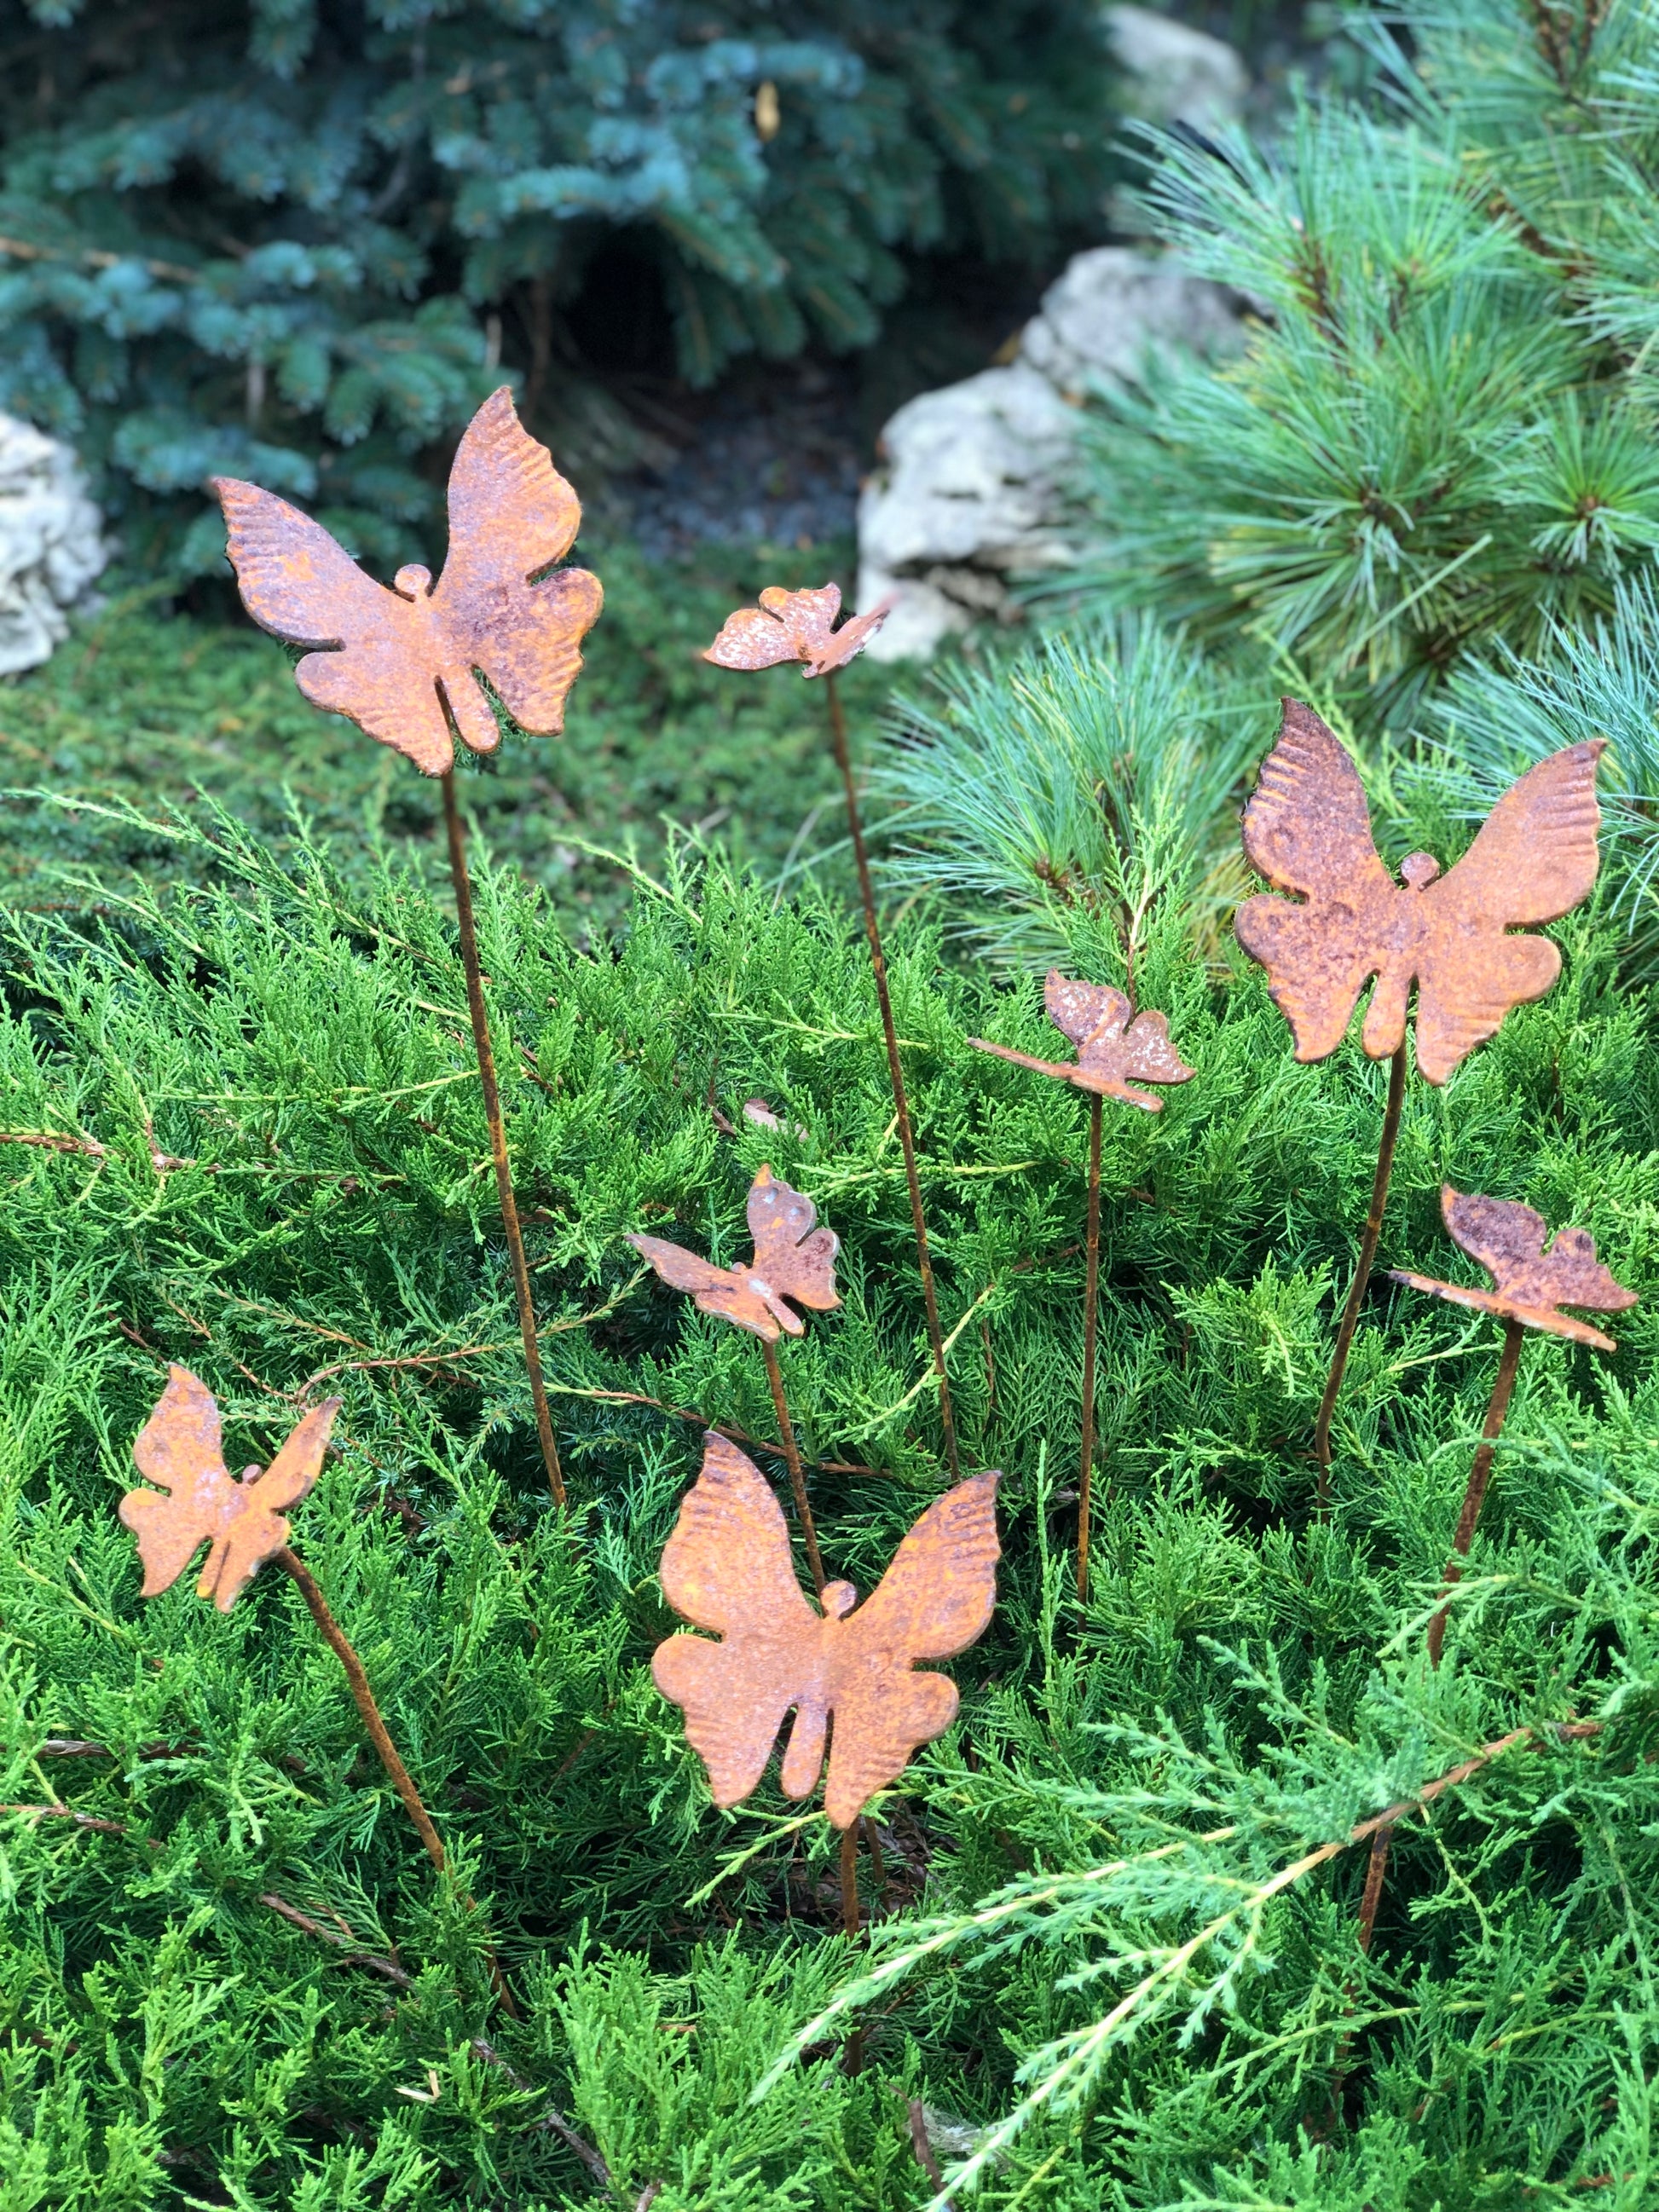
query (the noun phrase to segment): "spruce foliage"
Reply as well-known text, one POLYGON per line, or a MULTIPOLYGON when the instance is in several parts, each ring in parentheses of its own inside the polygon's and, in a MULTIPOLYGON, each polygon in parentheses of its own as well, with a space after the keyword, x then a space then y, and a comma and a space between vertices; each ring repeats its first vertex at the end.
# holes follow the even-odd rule
POLYGON ((211 473, 246 477, 315 508, 341 539, 389 567, 428 538, 438 501, 416 455, 462 426, 507 359, 528 374, 530 410, 554 402, 559 322, 598 247, 626 233, 664 292, 684 373, 706 383, 735 355, 866 345, 905 283, 905 256, 939 248, 1039 262, 1099 204, 1109 125, 1102 33, 1085 0, 913 0, 904 7, 659 0, 573 9, 558 0, 371 1, 361 7, 314 0, 170 0, 138 12, 116 0, 7 0, 0 13, 0 126, 7 141, 0 206, 0 404, 71 438, 91 456, 132 555, 216 567, 219 522, 191 501, 211 473), (757 116, 763 85, 776 118, 757 116))
POLYGON ((1292 687, 1335 686, 1362 726, 1404 728, 1462 653, 1498 641, 1531 654, 1557 624, 1578 625, 1611 609, 1620 581, 1644 571, 1659 537, 1659 464, 1655 458, 1655 201, 1659 30, 1644 0, 1554 6, 1543 0, 1412 0, 1370 23, 1371 93, 1299 106, 1277 143, 1163 142, 1146 194, 1161 229, 1195 268, 1249 295, 1259 315, 1241 360, 1191 370, 1102 407, 1092 446, 1092 549, 1085 595, 1112 607, 1151 606, 1231 649, 1249 636, 1292 687))
POLYGON ((1070 1595, 1068 1477, 1079 1448, 1083 1108, 967 1036, 1048 1041, 1030 985, 944 959, 938 921, 914 905, 890 930, 960 1424, 972 1455, 1006 1468, 1000 1607, 982 1644, 957 1663, 963 1717, 878 1808, 890 1894, 860 1954, 838 1932, 832 1838, 770 1784, 731 1816, 650 1683, 655 1560, 714 1419, 780 1474, 756 1348, 664 1291, 619 1241, 637 1225, 729 1259, 763 1159, 811 1193, 846 1242, 843 1310, 785 1348, 785 1368, 830 1564, 866 1589, 943 1480, 902 1183, 868 963, 855 925, 811 889, 785 902, 683 852, 635 890, 614 945, 574 949, 539 893, 506 871, 479 885, 498 1056, 577 1510, 565 1529, 546 1506, 500 1249, 452 925, 415 878, 343 886, 299 832, 280 866, 231 816, 202 812, 203 882, 179 891, 106 884, 99 911, 13 914, 7 925, 0 1294, 0 1620, 4 1622, 2 2203, 246 2207, 637 2205, 663 2212, 922 2207, 911 2099, 972 2202, 1344 2212, 1652 2201, 1655 2055, 1654 1305, 1659 1092, 1650 1006, 1615 981, 1618 933, 1593 907, 1559 931, 1566 971, 1551 996, 1520 1011, 1443 1092, 1408 1096, 1383 1256, 1432 1273, 1455 1263, 1437 1223, 1442 1178, 1583 1224, 1644 1300, 1606 1363, 1554 1340, 1528 1354, 1437 1675, 1421 1643, 1491 1376, 1495 1331, 1378 1281, 1348 1369, 1330 1519, 1304 1449, 1376 1140, 1382 1075, 1352 1052, 1298 1067, 1259 978, 1188 902, 1156 901, 1136 954, 1138 986, 1200 1071, 1161 1115, 1106 1121, 1100 1484, 1093 1590, 1070 1595), (148 1605, 114 1507, 169 1357, 222 1395, 228 1449, 266 1456, 301 1394, 340 1391, 339 1449, 296 1519, 295 1540, 361 1652, 454 1858, 436 1881, 367 1748, 331 1657, 280 1578, 264 1577, 228 1620, 180 1585, 148 1605), (1369 1958, 1355 1943, 1356 1825, 1511 1740, 1396 1832, 1384 1906, 1369 1958), (836 2039, 861 1982, 869 2063, 848 2077, 836 2039), (492 1991, 486 1941, 499 1951, 520 2017, 492 1991))

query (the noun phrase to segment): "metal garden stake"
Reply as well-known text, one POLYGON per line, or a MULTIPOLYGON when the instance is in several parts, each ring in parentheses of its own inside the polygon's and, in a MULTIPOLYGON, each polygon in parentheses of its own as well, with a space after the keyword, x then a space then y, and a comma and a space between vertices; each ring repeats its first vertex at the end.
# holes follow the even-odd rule
POLYGON ((583 569, 556 568, 576 538, 580 505, 547 452, 520 426, 507 387, 484 401, 461 440, 448 479, 449 553, 437 582, 418 564, 399 568, 389 590, 372 581, 325 528, 276 495, 236 479, 215 479, 243 602, 256 622, 288 642, 311 648, 294 671, 301 690, 318 707, 343 714, 440 781, 471 1018, 540 1449, 554 1501, 562 1507, 565 1492, 544 1381, 532 1291, 513 1186, 483 992, 462 823, 453 783, 454 735, 480 755, 497 749, 501 730, 480 673, 521 727, 532 734, 559 734, 566 701, 580 667, 580 641, 600 613, 599 581, 583 569))
MULTIPOLYGON (((861 1606, 850 1583, 821 1583, 815 1607, 795 1577, 787 1527, 772 1489, 738 1447, 711 1431, 699 1477, 685 1496, 660 1565, 662 1592, 678 1615, 710 1636, 675 1634, 656 1648, 652 1673, 661 1694, 684 1711, 686 1738, 703 1759, 715 1804, 725 1808, 744 1801, 760 1783, 784 1717, 795 1709, 780 1777, 786 1796, 804 1800, 815 1790, 830 1743, 823 1808, 839 1833, 843 1928, 850 1936, 859 1930, 855 1824, 871 1797, 896 1781, 916 1748, 945 1733, 960 1703, 956 1684, 916 1662, 956 1656, 976 1640, 993 1615, 999 1546, 995 1525, 996 1472, 960 1482, 928 1507, 902 1540, 889 1569, 861 1606)), ((857 2038, 848 2045, 848 2067, 855 2071, 860 2053, 857 2038)))
POLYGON ((824 678, 832 746, 842 787, 889 1066, 890 1081, 904 1164, 947 1462, 955 1476, 960 1474, 951 1401, 911 1122, 876 905, 836 672, 860 653, 890 611, 889 603, 833 628, 841 607, 841 591, 833 582, 817 589, 793 592, 775 586, 761 591, 758 607, 740 609, 729 617, 703 658, 723 668, 750 672, 799 659, 806 678, 824 678))
POLYGON ((1131 1000, 1114 988, 1068 980, 1054 969, 1046 979, 1044 1000, 1050 1019, 1079 1048, 1076 1061, 1051 1062, 977 1037, 968 1040, 975 1047, 1085 1091, 1091 1097, 1082 1394, 1082 1426, 1076 1579, 1079 1598, 1087 1597, 1095 1413, 1103 1100, 1106 1096, 1151 1112, 1162 1111, 1163 1100, 1133 1085, 1130 1077, 1165 1085, 1188 1081, 1196 1072, 1183 1062, 1170 1041, 1167 1017, 1151 1010, 1133 1016, 1131 1000))
MULTIPOLYGON (((1389 1271, 1394 1280, 1449 1302, 1491 1314, 1504 1322, 1504 1344, 1479 1445, 1471 1466, 1441 1594, 1447 1596, 1460 1578, 1482 1507, 1495 1452, 1516 1378, 1526 1328, 1544 1331, 1611 1353, 1615 1342, 1597 1328, 1557 1310, 1563 1304, 1607 1313, 1626 1310, 1638 1303, 1638 1295, 1618 1283, 1597 1259, 1593 1238, 1583 1229, 1566 1228, 1545 1249, 1548 1231, 1543 1216, 1522 1204, 1456 1192, 1448 1184, 1442 1188, 1443 1217, 1452 1240, 1486 1269, 1495 1285, 1491 1291, 1396 1270, 1389 1271)), ((1440 1662, 1448 1613, 1443 1604, 1430 1623, 1426 1644, 1433 1664, 1440 1662)))
POLYGON ((831 1310, 841 1303, 833 1279, 840 1239, 829 1227, 818 1227, 813 1202, 762 1166, 750 1190, 746 1213, 755 1250, 750 1265, 722 1268, 675 1243, 640 1233, 627 1238, 670 1286, 690 1291, 698 1310, 730 1322, 759 1338, 814 1586, 822 1594, 825 1581, 800 1455, 787 1408, 775 1346, 781 1333, 800 1337, 805 1328, 788 1301, 817 1312, 831 1310))
POLYGON ((173 1364, 163 1395, 134 1443, 134 1462, 149 1486, 125 1493, 118 1516, 136 1537, 144 1574, 142 1594, 151 1598, 173 1585, 206 1540, 210 1546, 197 1589, 226 1614, 264 1563, 277 1565, 296 1583, 325 1641, 340 1661, 367 1732, 433 1864, 443 1869, 445 1849, 385 1725, 358 1656, 333 1617, 313 1577, 288 1545, 289 1528, 284 1511, 304 1498, 316 1481, 341 1399, 328 1399, 303 1417, 264 1471, 250 1466, 239 1480, 232 1477, 222 1457, 221 1417, 214 1397, 194 1375, 173 1364))
POLYGON ((1380 1234, 1405 1091, 1407 1009, 1415 981, 1417 1066, 1425 1080, 1439 1086, 1474 1048, 1493 1036, 1513 1006, 1542 997, 1559 975, 1560 952, 1550 940, 1510 932, 1564 917, 1589 893, 1598 869, 1595 771, 1603 741, 1583 743, 1549 756, 1517 780, 1500 799, 1465 854, 1445 875, 1427 853, 1406 858, 1396 884, 1376 849, 1362 782, 1342 745, 1309 707, 1285 699, 1280 730, 1243 817, 1243 849, 1254 866, 1283 897, 1263 893, 1244 901, 1235 917, 1239 944, 1267 969, 1271 995, 1292 1027, 1298 1062, 1322 1060, 1342 1043, 1362 990, 1376 977, 1360 1038, 1367 1056, 1393 1062, 1370 1210, 1315 1429, 1320 1507, 1329 1506, 1330 1424, 1380 1234))

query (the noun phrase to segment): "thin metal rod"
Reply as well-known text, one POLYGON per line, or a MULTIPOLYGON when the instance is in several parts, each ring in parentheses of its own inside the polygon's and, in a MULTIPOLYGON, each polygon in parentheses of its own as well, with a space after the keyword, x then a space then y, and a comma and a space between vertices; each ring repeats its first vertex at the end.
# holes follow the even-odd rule
POLYGON ((1362 1953, 1369 1954, 1384 1884, 1384 1881, 1394 1829, 1390 1825, 1378 1829, 1372 1834, 1358 1919, 1358 1942, 1362 1953))
POLYGON ((1082 1434, 1079 1498, 1077 1583, 1079 1600, 1087 1598, 1092 1470, 1094 1449, 1103 1100, 1097 1093, 1091 1097, 1088 1182, 1082 1398, 1082 1434))
POLYGON ((872 1876, 878 1900, 884 1913, 890 1910, 890 1899, 884 1865, 884 1861, 875 1821, 870 1816, 861 1816, 860 1821, 864 1839, 871 1861, 872 1876))
POLYGON ((1391 1060, 1388 1096, 1370 1204, 1356 1269, 1340 1326, 1338 1338, 1316 1424, 1315 1445, 1318 1466, 1318 1504, 1321 1513, 1328 1511, 1331 1498, 1329 1478, 1331 1421, 1380 1236, 1395 1152, 1401 1122, 1407 1075, 1406 1047, 1403 1041, 1391 1060))
POLYGON ((521 1334, 541 1453, 555 1505, 563 1508, 566 1494, 543 1374, 532 1294, 514 1190, 483 993, 462 823, 451 770, 441 777, 449 854, 472 1030, 490 1139, 500 1209, 510 1258, 521 1334))
POLYGON ((817 1592, 822 1596, 826 1583, 799 1449, 785 1399, 781 1374, 775 1345, 763 1338, 761 1342, 799 1519, 817 1592))
MULTIPOLYGON (((443 1872, 447 1864, 446 1850, 412 1780, 387 1731, 358 1656, 332 1614, 314 1577, 291 1548, 283 1546, 270 1555, 271 1563, 284 1570, 300 1589, 321 1636, 339 1659, 366 1730, 434 1867, 443 1872)), ((516 2020, 520 2010, 502 1975, 493 1945, 486 1945, 486 1954, 492 1983, 507 2013, 516 2020)), ((459 1899, 469 1911, 476 1909, 471 1897, 463 1889, 459 1899)))
POLYGON ((859 878, 863 915, 884 1031, 892 1093, 905 1169, 947 1462, 955 1479, 960 1475, 953 1415, 910 1118, 872 886, 846 732, 845 720, 833 672, 824 678, 833 749, 843 785, 849 832, 859 878))
MULTIPOLYGON (((1512 1320, 1506 1322, 1504 1345, 1482 1430, 1482 1440, 1474 1455, 1453 1544, 1454 1555, 1445 1571, 1441 1595, 1445 1597, 1462 1577, 1461 1560, 1468 1555, 1482 1507, 1495 1455, 1496 1443, 1502 1429, 1515 1383, 1524 1340, 1522 1325, 1512 1320)), ((1443 1604, 1432 1618, 1427 1633, 1427 1647, 1431 1663, 1437 1668, 1440 1662, 1449 1610, 1443 1604)))
MULTIPOLYGON (((856 1941, 860 1934, 861 1924, 857 1882, 857 1849, 858 1821, 854 1821, 840 1833, 840 1876, 842 1929, 849 1942, 856 1941)), ((842 2072, 854 2076, 862 2072, 864 2062, 864 2032, 860 2027, 848 2037, 843 2049, 842 2072)))
POLYGON ((301 1591, 322 1637, 340 1661, 366 1730, 434 1865, 441 1871, 446 1866, 446 1851, 416 1787, 386 1728, 358 1656, 331 1613, 313 1577, 289 1547, 283 1547, 270 1555, 271 1562, 287 1572, 301 1591))

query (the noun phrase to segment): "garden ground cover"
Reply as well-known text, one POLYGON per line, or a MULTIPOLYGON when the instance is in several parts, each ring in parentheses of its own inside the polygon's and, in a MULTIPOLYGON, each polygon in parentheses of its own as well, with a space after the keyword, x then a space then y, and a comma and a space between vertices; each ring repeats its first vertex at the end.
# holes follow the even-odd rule
POLYGON ((1159 1115, 1106 1124, 1101 1480, 1094 1584, 1086 1607, 1070 1595, 1085 1108, 1072 1094, 971 1050, 971 1034, 1044 1050, 1036 988, 951 951, 926 902, 891 918, 896 1007, 914 1094, 960 1422, 973 1462, 1005 1468, 1000 1613, 957 1667, 963 1717, 879 1808, 888 1895, 873 1892, 876 1961, 933 1942, 871 2007, 866 2073, 840 2071, 837 2029, 812 2024, 867 1962, 840 1934, 823 1815, 777 1795, 711 1810, 700 1769, 647 1673, 669 1621, 653 1580, 702 1419, 751 1439, 775 1476, 764 1372, 751 1345, 690 1312, 638 1267, 625 1231, 662 1230, 724 1261, 739 1249, 744 1195, 762 1161, 808 1191, 845 1241, 841 1310, 784 1360, 831 1571, 867 1587, 945 1480, 878 1025, 860 934, 843 902, 810 881, 781 900, 672 840, 657 869, 635 872, 621 929, 576 938, 556 898, 511 864, 483 871, 479 925, 572 1511, 552 1514, 530 1422, 447 903, 427 872, 340 869, 295 830, 282 846, 198 803, 173 883, 15 907, 7 919, 0 1297, 0 2205, 22 2207, 636 2204, 661 2212, 921 2206, 933 2192, 911 2148, 909 2100, 975 2132, 1042 2099, 980 2177, 988 2204, 1319 2208, 1319 2212, 1650 2202, 1656 1771, 1653 1536, 1659 1478, 1652 1365, 1659 1087, 1646 998, 1620 988, 1619 934, 1599 906, 1556 932, 1566 972, 1439 1093, 1413 1085, 1382 1257, 1440 1273, 1439 1184, 1522 1199, 1585 1227, 1643 1304, 1609 1363, 1556 1341, 1530 1346, 1480 1536, 1437 1676, 1420 1644, 1495 1360, 1496 1330, 1379 1282, 1357 1340, 1339 1422, 1334 1513, 1315 1510, 1306 1449, 1371 1167, 1383 1083, 1352 1051, 1299 1068, 1259 975, 1161 904, 1137 969, 1198 1070, 1159 1115), (116 1508, 133 1437, 177 1358, 219 1394, 232 1464, 268 1457, 301 1406, 337 1390, 345 1407, 295 1537, 363 1659, 454 1861, 435 1881, 295 1595, 267 1577, 228 1620, 181 1584, 146 1605, 116 1508), (1316 1858, 1482 1746, 1532 1732, 1400 1832, 1369 1959, 1353 1940, 1364 1852, 1316 1858), (758 2104, 750 2095, 793 2038, 805 2053, 758 2104), (517 2017, 492 1989, 486 1946, 499 1954, 517 2017))

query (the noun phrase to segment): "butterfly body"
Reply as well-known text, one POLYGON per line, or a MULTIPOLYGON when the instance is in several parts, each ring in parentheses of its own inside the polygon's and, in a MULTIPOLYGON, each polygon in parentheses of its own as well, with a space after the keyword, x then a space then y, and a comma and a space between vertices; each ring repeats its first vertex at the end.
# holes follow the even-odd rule
POLYGON ((775 1344, 781 1334, 799 1337, 805 1327, 789 1301, 817 1311, 831 1310, 841 1303, 834 1286, 834 1267, 840 1240, 828 1227, 815 1227, 817 1215, 811 1200, 762 1167, 750 1192, 746 1212, 755 1249, 751 1263, 722 1267, 669 1241, 636 1233, 627 1239, 671 1286, 692 1292, 696 1307, 775 1344))
POLYGON ((249 1466, 240 1480, 231 1476, 222 1458, 220 1413, 210 1392, 189 1370, 173 1366, 162 1398, 134 1444, 134 1457, 139 1471, 155 1487, 125 1492, 118 1509, 120 1519, 136 1536, 145 1571, 142 1595, 152 1597, 172 1585, 206 1540, 210 1547, 197 1591, 227 1613, 264 1562, 285 1545, 290 1530, 284 1510, 300 1501, 315 1483, 340 1399, 328 1400, 303 1417, 266 1469, 249 1466))
POLYGON ((501 735, 493 708, 477 678, 482 673, 522 727, 534 734, 556 734, 580 664, 580 641, 601 611, 600 585, 587 571, 565 568, 533 581, 570 548, 580 520, 580 504, 544 449, 520 427, 505 386, 483 403, 460 441, 448 484, 449 554, 437 582, 417 563, 400 568, 389 590, 369 578, 323 526, 274 495, 237 479, 215 478, 244 605, 260 624, 290 643, 311 647, 295 671, 301 690, 318 707, 345 715, 432 775, 446 774, 453 763, 453 731, 475 752, 494 751, 501 735))
POLYGON ((1050 1019, 1079 1048, 1076 1062, 1054 1062, 976 1038, 968 1040, 975 1047, 1089 1091, 1153 1112, 1162 1111, 1163 1100, 1134 1086, 1129 1079, 1174 1085, 1190 1079, 1195 1072, 1181 1060, 1170 1038, 1167 1017, 1152 1009, 1134 1016, 1131 1000, 1116 988, 1070 980, 1054 969, 1045 981, 1045 1003, 1050 1019))
POLYGON ((1448 1184, 1442 1190, 1443 1217, 1455 1243, 1478 1261, 1494 1280, 1492 1291, 1391 1270, 1395 1280, 1444 1300, 1608 1352, 1617 1346, 1602 1331, 1557 1310, 1563 1304, 1601 1312, 1622 1311, 1638 1303, 1638 1294, 1619 1283, 1597 1257, 1594 1238, 1584 1230, 1571 1227, 1559 1231, 1551 1243, 1545 1217, 1523 1204, 1456 1191, 1448 1184))
POLYGON ((890 601, 834 629, 841 607, 841 589, 832 582, 822 587, 792 592, 775 586, 760 592, 758 608, 741 608, 729 617, 703 657, 716 665, 751 672, 797 659, 806 663, 802 673, 809 678, 830 675, 856 656, 884 621, 892 606, 890 601))
POLYGON ((888 1572, 862 1606, 848 1582, 826 1584, 819 1611, 795 1579, 787 1525, 772 1491, 750 1462, 723 1437, 708 1434, 702 1473, 684 1503, 661 1563, 662 1590, 678 1613, 721 1638, 677 1634, 657 1647, 652 1672, 661 1693, 684 1710, 687 1738, 704 1759, 716 1805, 738 1804, 757 1786, 786 1717, 795 1714, 780 1775, 785 1795, 800 1800, 812 1792, 830 1747, 824 1808, 833 1826, 847 1828, 872 1795, 896 1779, 915 1749, 945 1732, 956 1715, 959 1693, 947 1677, 915 1669, 917 1660, 954 1656, 982 1633, 994 1604, 996 1474, 985 1474, 955 1486, 926 1511, 902 1542, 888 1572))
POLYGON ((1413 986, 1417 994, 1417 1061, 1425 1079, 1440 1085, 1474 1048, 1495 1034, 1511 1007, 1544 996, 1559 974, 1560 952, 1550 940, 1510 931, 1560 918, 1588 894, 1596 877, 1599 814, 1594 787, 1601 741, 1571 746, 1537 763, 1504 793, 1463 857, 1443 874, 1431 854, 1411 854, 1395 883, 1376 852, 1362 783, 1342 746, 1311 709, 1287 699, 1279 735, 1243 820, 1246 855, 1275 890, 1245 900, 1236 913, 1236 933, 1243 949, 1267 969, 1272 996, 1291 1024, 1299 1062, 1323 1060, 1343 1042, 1361 992, 1376 979, 1361 1031, 1362 1049, 1374 1060, 1390 1056, 1403 1042, 1413 986))

